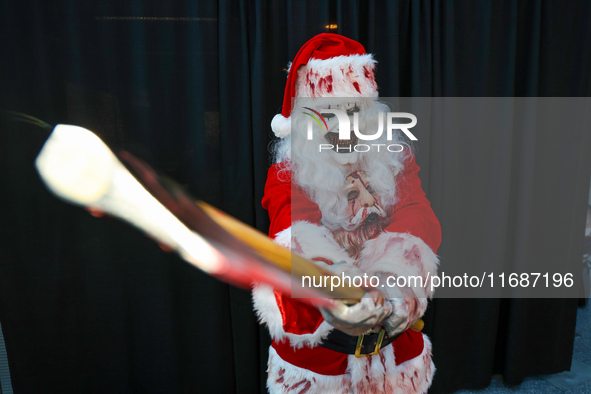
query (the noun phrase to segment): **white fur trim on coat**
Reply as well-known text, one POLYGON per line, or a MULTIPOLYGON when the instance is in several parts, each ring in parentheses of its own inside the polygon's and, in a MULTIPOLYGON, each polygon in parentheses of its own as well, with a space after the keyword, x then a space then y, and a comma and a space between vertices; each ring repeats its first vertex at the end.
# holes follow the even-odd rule
POLYGON ((353 260, 347 253, 335 240, 329 229, 325 227, 304 221, 294 222, 291 228, 291 246, 292 252, 296 253, 305 258, 310 260, 317 257, 328 259, 334 263, 343 262, 353 264, 353 260))
POLYGON ((280 245, 289 249, 291 249, 291 227, 277 233, 274 238, 274 242, 280 245))
POLYGON ((404 276, 418 298, 432 297, 430 282, 431 278, 436 275, 439 261, 437 256, 422 239, 407 233, 394 233, 384 232, 377 237, 365 242, 361 255, 359 265, 361 269, 369 274, 384 273, 400 276, 404 276), (422 280, 411 280, 420 276, 422 280), (419 286, 422 282, 423 287, 419 286))
POLYGON ((307 334, 295 334, 283 331, 283 320, 278 306, 277 305, 273 290, 269 285, 258 284, 253 287, 253 303, 259 322, 266 325, 272 338, 279 341, 287 339, 290 341, 290 345, 295 349, 301 348, 305 346, 312 347, 316 346, 325 339, 333 328, 331 325, 324 321, 319 326, 315 332, 307 334))
MULTIPOLYGON (((327 228, 304 221, 296 222, 290 227, 276 234, 274 241, 279 244, 286 247, 292 247, 292 251, 308 259, 312 259, 316 257, 321 257, 336 263, 343 261, 347 264, 339 264, 339 269, 343 270, 343 266, 348 265, 352 270, 357 268, 352 265, 353 261, 348 255, 336 242, 327 228)), ((285 332, 283 328, 283 320, 272 288, 266 285, 258 284, 253 287, 253 304, 260 322, 266 324, 273 339, 281 340, 287 338, 295 349, 305 346, 313 347, 325 339, 333 327, 326 322, 322 322, 315 332, 301 335, 285 332)), ((315 262, 324 268, 330 269, 331 267, 322 262, 315 262)))
MULTIPOLYGON (((306 221, 298 221, 288 228, 276 234, 274 240, 278 244, 292 250, 295 253, 305 258, 313 261, 324 268, 331 270, 331 267, 319 261, 313 260, 315 258, 323 258, 329 260, 333 263, 343 263, 353 265, 354 261, 337 243, 329 230, 325 227, 310 223, 306 221)), ((341 274, 340 269, 336 274, 341 274)))
POLYGON ((428 337, 423 334, 424 346, 423 351, 418 357, 408 360, 401 364, 396 366, 393 372, 395 393, 426 393, 432 383, 436 369, 432 359, 432 345, 428 337))
POLYGON ((358 358, 352 355, 347 357, 348 366, 346 374, 340 375, 322 375, 295 366, 283 360, 271 346, 269 352, 267 387, 270 393, 340 393, 403 394, 417 394, 426 393, 432 382, 435 370, 431 355, 431 343, 427 336, 423 335, 424 347, 420 355, 397 366, 395 360, 394 348, 390 345, 381 350, 378 355, 358 358))
POLYGON ((350 380, 347 375, 321 375, 305 369, 297 367, 285 361, 278 355, 272 346, 269 350, 267 388, 270 394, 291 393, 298 393, 303 392, 312 394, 315 393, 340 394, 350 392, 350 380))

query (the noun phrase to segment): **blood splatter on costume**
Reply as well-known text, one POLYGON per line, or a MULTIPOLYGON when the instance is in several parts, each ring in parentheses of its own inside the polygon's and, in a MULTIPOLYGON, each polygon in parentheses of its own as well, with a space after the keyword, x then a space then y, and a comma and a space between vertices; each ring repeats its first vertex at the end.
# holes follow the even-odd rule
MULTIPOLYGON (((343 224, 338 228, 328 220, 329 205, 326 192, 320 197, 302 176, 304 169, 284 156, 269 169, 262 207, 268 210, 271 221, 269 234, 279 243, 326 268, 354 274, 365 273, 383 278, 419 276, 425 279, 436 274, 438 261, 436 252, 441 240, 440 226, 421 187, 418 175, 419 169, 412 154, 408 153, 392 160, 385 178, 382 172, 378 180, 367 158, 333 163, 335 173, 343 173, 342 189, 334 194, 346 199, 343 224), (380 194, 380 190, 389 190, 391 195, 380 194), (387 187, 373 188, 380 183, 387 187)), ((339 340, 356 340, 341 332, 327 321, 325 311, 276 291, 265 285, 257 285, 253 291, 254 306, 261 321, 266 324, 273 339, 269 357, 267 388, 274 393, 419 393, 426 392, 431 383, 435 369, 431 359, 431 344, 426 336, 409 326, 424 313, 431 293, 428 286, 397 289, 399 296, 390 300, 393 312, 381 323, 395 333, 377 354, 360 357, 340 351, 339 340)), ((307 42, 298 53, 290 69, 282 113, 273 120, 272 127, 278 137, 284 138, 296 131, 291 123, 292 97, 378 97, 374 76, 375 62, 359 43, 336 34, 322 34, 307 42)))

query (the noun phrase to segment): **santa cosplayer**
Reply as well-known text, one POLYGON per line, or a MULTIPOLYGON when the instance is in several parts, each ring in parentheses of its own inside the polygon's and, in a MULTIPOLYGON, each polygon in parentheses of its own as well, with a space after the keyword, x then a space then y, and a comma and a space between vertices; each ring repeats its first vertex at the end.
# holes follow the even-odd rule
POLYGON ((336 34, 321 34, 308 41, 299 51, 290 67, 281 114, 276 115, 271 125, 278 139, 273 151, 275 164, 269 169, 263 204, 270 217, 270 235, 278 243, 340 276, 374 276, 380 279, 380 285, 369 289, 360 302, 348 306, 341 302, 314 305, 278 292, 266 285, 256 285, 253 291, 254 306, 260 319, 268 328, 273 339, 269 352, 267 389, 272 393, 420 393, 428 391, 435 371, 429 339, 420 332, 427 301, 431 296, 426 278, 436 275, 438 262, 436 252, 441 240, 440 226, 421 187, 416 164, 406 136, 399 135, 387 142, 385 133, 374 143, 399 144, 405 148, 399 151, 359 152, 346 148, 359 142, 354 132, 349 140, 339 140, 338 120, 321 109, 332 108, 345 112, 364 134, 373 134, 378 128, 378 121, 389 109, 379 102, 374 73, 376 62, 358 42, 336 34), (424 278, 423 287, 418 280, 403 287, 385 285, 402 276, 424 278), (312 140, 308 139, 309 120, 314 113, 322 114, 321 123, 315 124, 312 140), (319 151, 318 145, 329 143, 334 149, 319 151))

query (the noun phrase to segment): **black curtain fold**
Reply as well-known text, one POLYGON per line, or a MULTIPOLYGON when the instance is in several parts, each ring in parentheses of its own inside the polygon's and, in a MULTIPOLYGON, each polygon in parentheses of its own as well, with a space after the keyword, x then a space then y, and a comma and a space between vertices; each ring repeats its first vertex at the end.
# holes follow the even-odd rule
MULTIPOLYGON (((287 65, 304 42, 318 33, 332 31, 357 39, 378 59, 377 78, 381 96, 464 97, 587 97, 591 91, 590 2, 528 1, 353 1, 337 0, 297 1, 81 1, 47 2, 29 0, 0 2, 0 109, 34 116, 52 124, 73 123, 94 130, 118 150, 129 150, 184 186, 195 196, 266 232, 269 218, 261 205, 272 136, 269 123, 281 107, 287 65)), ((169 254, 126 224, 108 219, 99 220, 54 198, 41 184, 32 163, 48 132, 27 123, 17 123, 4 114, 1 119, 0 268, 0 319, 6 343, 15 392, 264 392, 268 334, 258 326, 247 290, 233 288, 212 279, 169 254)), ((590 136, 567 133, 553 157, 547 145, 562 136, 528 135, 502 130, 498 137, 473 135, 469 140, 451 133, 424 136, 417 147, 423 185, 442 224, 444 241, 439 252, 443 262, 477 252, 508 261, 535 255, 548 240, 535 238, 538 225, 559 227, 570 242, 565 248, 565 265, 582 251, 584 211, 591 166, 585 153, 591 145, 590 136), (478 223, 470 222, 460 204, 471 204, 468 193, 460 203, 453 185, 474 185, 474 196, 485 196, 493 181, 501 185, 503 196, 495 207, 503 218, 481 231, 497 243, 483 242, 479 251, 466 248, 462 241, 478 223), (477 164, 490 173, 490 178, 465 179, 466 160, 479 152, 484 155, 477 164), (535 195, 541 188, 540 174, 549 172, 548 193, 566 204, 559 209, 535 195), (488 153, 485 145, 501 139, 507 142, 497 154, 488 153), (571 197, 559 196, 558 185, 571 197), (545 219, 532 224, 531 217, 545 219)), ((432 302, 425 318, 438 370, 432 393, 487 386, 493 373, 502 373, 507 384, 519 384, 525 376, 563 371, 570 368, 577 300, 470 299, 438 299, 432 302)))

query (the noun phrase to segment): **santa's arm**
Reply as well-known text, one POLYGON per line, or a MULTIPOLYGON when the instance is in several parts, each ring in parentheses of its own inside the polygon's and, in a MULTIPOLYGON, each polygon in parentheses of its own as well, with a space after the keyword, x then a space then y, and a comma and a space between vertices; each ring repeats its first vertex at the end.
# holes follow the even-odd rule
POLYGON ((402 331, 423 315, 427 305, 427 299, 433 297, 428 282, 437 273, 438 259, 436 252, 441 242, 441 230, 440 225, 421 187, 421 183, 418 175, 419 167, 412 157, 406 164, 405 169, 396 179, 398 190, 397 195, 398 201, 389 212, 391 216, 391 224, 377 237, 365 243, 360 260, 360 268, 368 273, 380 277, 385 291, 392 300, 394 313, 386 324, 391 326, 391 334, 395 331, 402 331), (388 286, 387 279, 392 285, 397 278, 396 284, 406 284, 406 286, 388 286))
MULTIPOLYGON (((268 210, 271 221, 270 232, 275 241, 301 256, 313 261, 324 268, 338 275, 343 273, 348 276, 358 275, 362 273, 343 248, 339 246, 328 229, 320 225, 321 213, 316 204, 310 201, 301 189, 292 186, 289 177, 289 170, 283 170, 281 165, 274 165, 269 172, 262 206, 268 210)), ((365 331, 381 321, 390 311, 389 306, 384 306, 375 300, 381 294, 375 293, 368 294, 358 304, 348 307, 341 303, 336 303, 334 308, 322 309, 330 318, 331 324, 327 323, 318 309, 310 304, 274 290, 267 286, 257 285, 253 291, 254 305, 260 320, 267 325, 273 338, 280 340, 287 337, 295 348, 304 345, 314 346, 321 342, 334 326, 345 332, 356 333, 365 331)))
POLYGON ((391 211, 391 223, 384 231, 391 233, 407 233, 422 240, 435 254, 441 243, 441 226, 431 207, 431 205, 422 188, 420 179, 418 175, 420 169, 413 157, 407 163, 403 172, 396 179, 398 187, 397 198, 399 199, 391 211))
MULTIPOLYGON (((292 345, 296 347, 306 346, 315 346, 328 335, 332 327, 325 322, 319 310, 313 306, 276 291, 268 285, 256 285, 253 289, 253 301, 255 309, 260 321, 267 326, 272 337, 277 340, 289 339, 292 345)), ((270 219, 269 235, 280 245, 291 248, 292 230, 294 230, 296 236, 305 231, 306 225, 315 226, 310 223, 319 223, 321 216, 318 206, 307 199, 301 198, 297 195, 292 198, 290 169, 283 162, 272 166, 269 170, 262 205, 268 211, 270 219), (292 203, 296 206, 302 220, 292 229, 292 203)), ((322 256, 312 256, 318 258, 322 256)))

